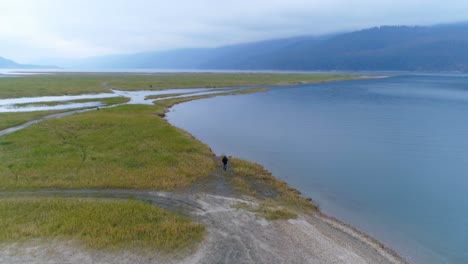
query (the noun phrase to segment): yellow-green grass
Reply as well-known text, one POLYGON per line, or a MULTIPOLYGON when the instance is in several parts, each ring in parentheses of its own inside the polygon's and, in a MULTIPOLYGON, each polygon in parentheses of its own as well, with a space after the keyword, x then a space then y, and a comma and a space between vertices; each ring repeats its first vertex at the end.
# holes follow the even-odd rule
POLYGON ((268 220, 280 220, 295 219, 299 216, 297 214, 283 207, 271 202, 263 202, 257 206, 241 202, 233 205, 232 207, 235 208, 244 210, 252 212, 268 220))
POLYGON ((72 241, 90 249, 103 249, 114 250, 124 248, 146 250, 151 251, 170 252, 191 247, 204 238, 205 230, 203 225, 192 221, 188 218, 140 201, 132 200, 125 201, 121 200, 65 199, 28 198, 20 199, 0 199, 0 243, 26 242, 32 239, 51 240, 61 240, 72 241))
MULTIPOLYGON (((265 206, 266 210, 277 208, 286 208, 297 211, 304 212, 311 212, 319 209, 317 206, 311 202, 311 199, 302 196, 300 192, 295 189, 290 187, 287 183, 276 178, 261 165, 247 161, 235 158, 230 158, 230 167, 228 174, 231 179, 233 184, 237 191, 260 199, 266 203, 265 206)), ((276 214, 276 212, 265 212, 270 213, 276 214)))
POLYGON ((283 84, 283 85, 307 82, 318 82, 360 78, 356 75, 334 74, 274 74, 260 73, 207 73, 141 74, 119 73, 120 74, 79 73, 75 74, 67 73, 60 74, 34 75, 21 77, 3 78, 0 79, 0 98, 8 98, 42 96, 55 95, 71 95, 93 93, 110 93, 109 89, 104 84, 119 90, 159 90, 175 88, 222 87, 265 85, 283 84))
POLYGON ((98 111, 91 111, 61 118, 48 120, 0 138, 0 189, 75 188, 121 188, 169 190, 187 186, 196 181, 210 175, 214 168, 213 155, 208 146, 196 140, 189 134, 172 126, 158 116, 165 112, 161 106, 135 105, 124 105, 98 111))
POLYGON ((294 213, 287 209, 283 207, 276 208, 274 207, 262 207, 260 208, 260 212, 267 220, 271 220, 290 219, 296 219, 298 216, 294 213))
POLYGON ((29 103, 15 104, 16 107, 21 107, 42 106, 54 106, 67 104, 72 103, 81 103, 96 102, 100 102, 105 106, 113 105, 116 104, 120 104, 128 102, 130 99, 126 97, 120 96, 118 97, 103 98, 87 99, 81 99, 75 100, 61 101, 39 102, 29 103))
POLYGON ((27 112, 5 113, 0 113, 0 130, 2 130, 11 127, 17 126, 32 120, 38 119, 44 117, 48 115, 64 112, 69 110, 58 110, 56 111, 45 111, 27 112))
POLYGON ((194 96, 190 96, 174 98, 161 100, 158 100, 154 102, 155 104, 163 106, 167 108, 169 108, 177 104, 194 100, 198 100, 203 99, 221 96, 235 95, 246 94, 256 93, 269 91, 268 90, 267 88, 251 88, 249 89, 239 90, 230 92, 220 93, 209 94, 194 96))

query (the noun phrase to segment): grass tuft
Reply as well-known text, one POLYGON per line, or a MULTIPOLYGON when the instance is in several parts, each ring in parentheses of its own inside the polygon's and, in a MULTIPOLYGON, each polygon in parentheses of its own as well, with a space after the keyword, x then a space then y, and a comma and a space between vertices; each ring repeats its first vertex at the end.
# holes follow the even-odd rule
POLYGON ((242 203, 233 204, 232 208, 240 209, 255 213, 260 216, 268 220, 280 220, 295 219, 299 216, 297 214, 281 206, 279 206, 273 202, 263 202, 256 206, 249 204, 240 202, 242 203))
POLYGON ((261 210, 261 214, 268 220, 280 220, 295 219, 298 217, 297 214, 296 214, 285 208, 268 208, 268 207, 261 210))

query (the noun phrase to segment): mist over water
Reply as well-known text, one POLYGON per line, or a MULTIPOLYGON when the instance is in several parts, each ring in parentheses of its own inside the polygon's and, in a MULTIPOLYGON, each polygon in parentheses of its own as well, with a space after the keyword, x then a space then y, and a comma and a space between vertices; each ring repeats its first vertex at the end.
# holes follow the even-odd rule
POLYGON ((357 227, 387 244, 413 263, 468 263, 468 157, 468 76, 407 75, 388 78, 283 87, 273 87, 269 92, 242 96, 222 97, 190 102, 175 106, 167 116, 171 123, 188 131, 204 142, 208 143, 217 154, 224 153, 259 162, 272 172, 319 203, 323 211, 357 227))

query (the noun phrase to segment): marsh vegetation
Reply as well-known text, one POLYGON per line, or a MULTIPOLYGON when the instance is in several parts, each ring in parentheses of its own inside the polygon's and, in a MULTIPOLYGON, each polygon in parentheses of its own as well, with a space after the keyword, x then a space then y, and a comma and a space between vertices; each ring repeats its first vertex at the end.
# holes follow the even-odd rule
MULTIPOLYGON (((154 105, 125 105, 93 111, 84 112, 56 119, 46 120, 11 134, 0 137, 0 191, 40 190, 125 189, 180 191, 188 190, 194 183, 209 180, 217 173, 215 156, 208 146, 202 143, 183 130, 173 127, 163 117, 167 108, 181 102, 217 96, 266 92, 267 88, 251 88, 214 94, 198 95, 160 100, 154 105)), ((57 198, 32 197, 28 198, 0 198, 0 242, 8 243, 33 239, 60 239, 76 241, 90 248, 107 249, 138 246, 164 251, 191 247, 203 239, 205 231, 203 226, 173 212, 136 200, 57 198)), ((356 78, 346 75, 286 74, 154 74, 150 75, 74 74, 43 75, 0 79, 0 97, 5 98, 13 97, 97 93, 109 92, 108 88, 128 90, 204 87, 219 87, 310 82, 356 78)), ((296 218, 298 214, 315 211, 317 207, 285 183, 276 179, 260 165, 237 159, 232 159, 231 170, 221 177, 227 177, 239 195, 246 195, 260 202, 260 206, 248 209, 269 220, 296 218)), ((25 113, 1 113, 0 129, 10 127, 54 113, 59 111, 45 111, 25 113)), ((117 97, 104 99, 95 99, 107 105, 125 103, 127 98, 117 97)), ((49 106, 70 102, 49 102, 49 106)))
POLYGON ((109 93, 109 87, 119 90, 131 91, 146 90, 158 90, 178 88, 214 88, 269 85, 279 84, 284 85, 307 82, 309 83, 335 80, 354 79, 358 76, 341 74, 277 74, 255 73, 250 74, 244 73, 206 73, 166 74, 91 74, 70 73, 66 74, 54 74, 34 75, 17 78, 0 78, 0 98, 11 98, 45 96, 72 95, 99 93, 109 93))
POLYGON ((126 105, 113 108, 81 113, 58 119, 47 120, 12 134, 0 138, 1 153, 0 162, 5 165, 0 167, 0 189, 75 188, 126 188, 171 190, 177 187, 183 187, 209 174, 214 166, 212 154, 207 146, 195 140, 187 133, 170 125, 156 114, 164 112, 163 108, 158 106, 126 105))
POLYGON ((91 249, 101 249, 116 250, 124 248, 129 248, 140 251, 150 250, 156 248, 164 252, 170 252, 175 250, 192 246, 194 242, 203 240, 205 230, 202 224, 192 222, 189 218, 151 205, 142 201, 130 200, 61 199, 31 198, 9 198, 0 200, 0 242, 25 242, 29 239, 48 239, 71 240, 81 246, 91 249))

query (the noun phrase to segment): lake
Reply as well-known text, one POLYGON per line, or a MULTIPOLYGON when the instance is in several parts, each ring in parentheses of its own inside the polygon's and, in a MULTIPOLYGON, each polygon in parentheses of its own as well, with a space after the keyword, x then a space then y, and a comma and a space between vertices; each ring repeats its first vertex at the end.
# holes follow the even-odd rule
POLYGON ((171 123, 186 130, 208 145, 218 154, 224 153, 260 163, 274 174, 316 201, 320 206, 322 211, 356 227, 387 244, 412 263, 445 263, 468 264, 468 77, 461 75, 403 75, 386 78, 313 84, 284 87, 273 87, 266 93, 205 99, 177 105, 166 116, 171 123))

